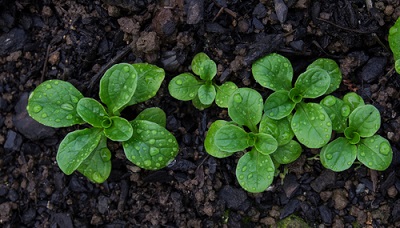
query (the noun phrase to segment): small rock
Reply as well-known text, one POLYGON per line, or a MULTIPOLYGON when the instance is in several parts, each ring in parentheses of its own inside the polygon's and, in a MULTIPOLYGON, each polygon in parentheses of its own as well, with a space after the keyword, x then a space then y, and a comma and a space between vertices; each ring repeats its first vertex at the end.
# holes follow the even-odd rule
POLYGON ((383 75, 384 71, 387 61, 386 57, 374 57, 370 59, 363 68, 361 72, 361 76, 362 78, 365 82, 370 83, 376 80, 378 77, 383 75))
POLYGON ((167 9, 163 8, 156 14, 152 21, 152 25, 157 33, 159 35, 165 37, 171 36, 175 32, 177 24, 174 18, 174 16, 171 10, 172 9, 167 9))
POLYGON ((6 202, 1 204, 0 205, 0 221, 5 222, 7 222, 10 218, 12 214, 11 211, 12 213, 12 203, 10 202, 6 202))
POLYGON ((24 212, 23 213, 22 218, 21 218, 23 222, 23 223, 27 224, 31 222, 36 216, 36 210, 33 208, 29 208, 24 212))
POLYGON ((360 194, 364 192, 365 190, 365 185, 361 183, 360 182, 357 186, 356 190, 356 194, 360 194))
POLYGON ((180 171, 187 172, 187 171, 196 169, 198 167, 195 164, 187 160, 181 159, 179 161, 178 159, 174 165, 170 167, 170 169, 176 171, 180 171))
POLYGON ((278 20, 282 23, 284 23, 286 21, 288 10, 288 8, 283 0, 274 0, 275 6, 275 10, 278 20))
POLYGON ((280 218, 281 219, 286 218, 288 216, 292 214, 299 209, 300 201, 296 199, 291 199, 288 204, 287 203, 281 211, 280 218))
POLYGON ((24 30, 19 28, 14 28, 7 33, 6 33, 0 36, 0 44, 1 42, 0 49, 0 56, 6 55, 6 54, 14 52, 21 49, 25 44, 25 41, 28 39, 24 30))
POLYGON ((220 199, 226 202, 227 207, 234 210, 238 210, 240 209, 242 204, 244 204, 247 199, 247 195, 243 189, 234 188, 228 185, 227 185, 223 187, 219 194, 220 199))
POLYGON ((259 19, 264 17, 267 16, 267 10, 263 4, 262 3, 258 3, 254 9, 252 13, 253 15, 254 16, 259 19))
POLYGON ((98 201, 97 208, 99 212, 99 213, 104 214, 108 211, 108 206, 109 202, 108 198, 102 195, 100 197, 99 195, 98 201))
POLYGON ((398 192, 398 191, 395 186, 390 186, 392 187, 388 188, 387 193, 389 197, 394 198, 397 196, 398 192))
POLYGON ((136 43, 136 47, 138 51, 145 53, 149 53, 154 52, 159 50, 159 38, 158 38, 156 33, 154 32, 142 32, 140 35, 140 36, 136 43))
POLYGON ((310 185, 313 189, 315 191, 319 193, 320 192, 326 188, 328 186, 335 184, 336 178, 336 174, 332 171, 327 169, 323 171, 322 172, 310 185))
POLYGON ((333 197, 332 197, 334 204, 335 209, 340 210, 344 209, 348 205, 347 192, 345 190, 341 189, 335 189, 333 193, 333 197))
POLYGON ((68 228, 72 228, 74 227, 72 221, 71 217, 68 214, 64 213, 55 213, 51 215, 50 222, 51 223, 50 227, 59 227, 68 228))
POLYGON ((56 51, 52 53, 51 54, 48 59, 48 61, 52 66, 53 64, 53 66, 58 64, 60 60, 60 52, 58 51, 56 51))
POLYGON ((285 176, 283 185, 282 187, 285 193, 288 198, 291 198, 295 192, 296 192, 300 185, 297 181, 297 180, 296 176, 292 174, 289 174, 285 176))
POLYGON ((8 193, 8 188, 6 186, 2 185, 0 185, 0 197, 3 197, 7 195, 8 193))
POLYGON ((326 202, 332 197, 333 193, 330 191, 324 191, 320 193, 320 197, 322 201, 326 202))
POLYGON ((23 140, 22 136, 19 134, 11 130, 9 130, 7 134, 6 139, 4 146, 4 148, 6 152, 19 151, 21 147, 23 140))
POLYGON ((82 181, 75 176, 72 176, 71 180, 70 181, 69 186, 70 190, 77 193, 86 192, 87 190, 83 183, 82 182, 84 181, 82 181))
POLYGON ((324 224, 330 225, 332 222, 333 217, 332 213, 329 208, 325 205, 321 205, 323 206, 319 206, 318 209, 322 220, 324 224))
POLYGON ((204 9, 204 0, 187 0, 185 6, 186 15, 187 15, 186 23, 190 25, 197 24, 203 19, 204 9))
POLYGON ((124 32, 130 34, 138 34, 140 30, 140 27, 139 22, 138 22, 132 18, 124 17, 118 19, 118 24, 120 25, 120 29, 124 32))

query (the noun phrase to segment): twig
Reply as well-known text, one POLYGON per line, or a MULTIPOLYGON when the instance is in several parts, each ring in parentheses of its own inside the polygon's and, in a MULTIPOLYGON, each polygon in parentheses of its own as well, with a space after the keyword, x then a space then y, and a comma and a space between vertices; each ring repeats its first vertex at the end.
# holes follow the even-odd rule
POLYGON ((345 27, 341 26, 330 21, 325 19, 319 18, 315 18, 318 20, 329 24, 334 26, 338 28, 346 31, 351 32, 362 34, 370 34, 374 32, 375 31, 362 31, 358 30, 345 27))
POLYGON ((47 68, 48 62, 49 54, 51 47, 51 43, 52 45, 51 41, 47 47, 47 49, 44 61, 44 65, 43 65, 41 77, 40 82, 41 84, 44 80, 44 78, 47 72, 47 68))

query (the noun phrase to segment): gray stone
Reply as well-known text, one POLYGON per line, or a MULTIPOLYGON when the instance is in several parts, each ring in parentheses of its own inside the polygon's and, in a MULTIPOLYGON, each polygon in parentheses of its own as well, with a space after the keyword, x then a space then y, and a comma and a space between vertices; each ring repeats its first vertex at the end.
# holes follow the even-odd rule
POLYGON ((361 72, 361 76, 362 78, 365 82, 370 83, 378 79, 380 77, 378 76, 383 76, 385 67, 387 62, 387 61, 386 57, 374 57, 370 59, 369 60, 363 68, 361 72))
POLYGON ((21 49, 24 45, 27 38, 26 34, 24 30, 19 28, 14 28, 7 33, 0 36, 0 56, 2 56, 16 51, 21 49))
POLYGON ((231 209, 237 210, 241 209, 242 204, 244 204, 247 199, 247 195, 245 191, 242 189, 234 188, 228 185, 225 185, 221 191, 220 190, 219 196, 222 200, 226 202, 227 207, 231 209))
POLYGON ((319 192, 323 191, 326 187, 334 184, 336 180, 336 174, 332 171, 327 169, 323 171, 322 172, 319 177, 316 178, 310 185, 313 189, 315 191, 319 193, 319 192))
POLYGON ((7 134, 6 140, 4 146, 5 151, 8 152, 19 151, 21 147, 23 140, 21 135, 11 130, 9 130, 7 134))

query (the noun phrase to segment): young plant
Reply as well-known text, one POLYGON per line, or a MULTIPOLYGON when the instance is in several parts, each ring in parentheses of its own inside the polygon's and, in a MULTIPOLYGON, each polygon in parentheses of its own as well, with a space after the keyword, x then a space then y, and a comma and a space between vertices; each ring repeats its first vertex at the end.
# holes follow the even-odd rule
POLYGON ((400 18, 398 18, 395 24, 390 28, 388 38, 390 48, 393 53, 395 64, 395 69, 398 74, 400 74, 400 18))
POLYGON ((228 101, 230 96, 238 87, 232 82, 226 82, 219 87, 213 80, 217 72, 217 68, 216 63, 212 60, 204 53, 198 53, 193 59, 191 65, 193 73, 200 77, 200 79, 190 73, 183 73, 173 78, 170 82, 168 88, 171 96, 179 100, 186 101, 191 101, 195 107, 201 110, 210 106, 215 101, 218 106, 224 108, 228 107, 228 101))
POLYGON ((389 141, 376 134, 381 124, 381 119, 379 111, 373 106, 368 104, 364 105, 363 99, 354 93, 350 93, 345 96, 343 101, 337 98, 328 97, 321 101, 325 107, 329 107, 329 113, 333 114, 333 108, 343 111, 340 113, 348 115, 340 115, 340 121, 333 121, 334 125, 338 122, 341 130, 344 122, 346 128, 342 131, 345 137, 339 137, 322 148, 320 155, 320 159, 323 166, 337 172, 345 170, 351 167, 356 158, 364 165, 371 169, 381 171, 387 169, 391 163, 393 154, 389 141))
POLYGON ((100 90, 99 95, 106 108, 99 102, 91 98, 86 98, 70 83, 59 80, 48 80, 39 85, 30 95, 27 108, 29 115, 37 121, 47 126, 56 127, 64 127, 85 123, 90 124, 90 128, 74 131, 66 135, 59 146, 56 159, 61 170, 68 175, 77 170, 95 183, 102 183, 109 177, 111 170, 111 153, 107 146, 107 138, 113 141, 121 142, 127 159, 142 168, 152 170, 163 168, 175 157, 178 151, 178 145, 174 136, 165 129, 166 117, 165 112, 158 108, 150 108, 143 110, 134 120, 129 121, 119 116, 121 111, 126 107, 149 99, 157 93, 165 76, 164 70, 156 66, 144 63, 133 64, 121 63, 113 66, 106 71, 100 82, 100 90))
POLYGON ((319 59, 310 64, 305 72, 299 75, 293 87, 292 85, 293 73, 293 69, 289 60, 281 55, 275 54, 270 54, 256 61, 252 66, 252 72, 255 79, 259 84, 274 91, 265 101, 264 109, 265 115, 272 119, 279 120, 290 115, 295 110, 291 123, 291 127, 299 142, 310 148, 320 148, 328 143, 331 137, 332 129, 332 124, 331 120, 322 106, 316 103, 305 103, 306 98, 314 99, 330 93, 337 89, 340 84, 342 76, 339 68, 333 60, 327 59, 319 59))
POLYGON ((279 164, 286 164, 295 160, 300 156, 302 149, 297 142, 292 140, 294 135, 290 128, 290 123, 287 117, 279 120, 275 120, 263 115, 263 100, 260 94, 255 90, 248 88, 238 88, 230 97, 228 101, 228 113, 232 120, 232 122, 220 120, 215 121, 209 128, 204 144, 207 152, 214 157, 223 158, 231 155, 236 152, 243 151, 250 147, 249 152, 245 153, 239 160, 236 169, 236 174, 239 184, 246 190, 250 192, 263 192, 272 182, 276 169, 274 163, 279 164))

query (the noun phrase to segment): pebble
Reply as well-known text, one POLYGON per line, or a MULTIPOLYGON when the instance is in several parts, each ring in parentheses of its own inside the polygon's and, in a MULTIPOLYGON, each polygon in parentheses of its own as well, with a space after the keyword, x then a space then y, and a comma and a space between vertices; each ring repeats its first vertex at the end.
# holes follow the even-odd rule
POLYGON ((203 20, 204 10, 204 0, 187 0, 185 8, 187 17, 186 19, 186 23, 192 25, 197 24, 201 21, 203 20))
POLYGON ((365 185, 361 183, 360 182, 357 186, 356 190, 356 194, 360 194, 364 192, 365 190, 365 185))
POLYGON ((288 202, 281 211, 280 218, 281 219, 286 218, 288 216, 292 214, 298 210, 300 205, 300 201, 297 199, 293 199, 288 202))
POLYGON ((274 0, 275 6, 275 10, 277 17, 280 22, 280 23, 284 23, 286 21, 288 10, 288 8, 283 0, 274 0))
POLYGON ((33 208, 29 208, 25 211, 24 211, 21 218, 23 223, 28 224, 35 218, 36 214, 36 210, 33 208))
POLYGON ((292 174, 289 174, 285 176, 283 185, 282 187, 285 193, 288 198, 291 198, 296 191, 297 191, 300 186, 300 185, 297 181, 297 180, 296 176, 292 174))
POLYGON ((7 133, 6 140, 4 146, 4 148, 6 152, 10 152, 19 151, 21 147, 23 140, 22 136, 19 134, 11 130, 10 129, 7 133))
POLYGON ((106 197, 102 195, 100 197, 99 195, 97 206, 97 210, 100 212, 98 213, 104 214, 108 211, 109 199, 106 197))
POLYGON ((259 19, 263 18, 267 16, 267 10, 265 6, 261 3, 258 3, 255 7, 252 13, 252 15, 259 19))
POLYGON ((336 189, 333 191, 333 195, 332 197, 334 204, 334 208, 338 210, 341 210, 347 207, 348 204, 347 193, 345 190, 341 189, 336 189))
POLYGON ((332 223, 333 217, 331 210, 325 205, 322 205, 318 207, 318 210, 320 214, 322 220, 324 224, 330 225, 332 223))
POLYGON ((24 30, 19 28, 14 28, 9 31, 9 32, 4 34, 0 36, 0 44, 1 42, 0 49, 0 56, 6 55, 6 54, 14 52, 21 49, 25 44, 25 41, 28 39, 24 30))
POLYGON ((51 224, 50 227, 59 227, 68 228, 72 228, 74 227, 73 224, 71 217, 66 213, 51 213, 50 224, 51 224))
POLYGON ((69 187, 71 191, 78 193, 86 192, 87 190, 83 183, 83 181, 79 179, 74 175, 73 175, 69 183, 69 187))
POLYGON ((227 208, 235 210, 239 210, 243 209, 242 206, 246 202, 247 198, 247 194, 246 193, 243 189, 239 188, 235 188, 231 186, 227 185, 222 188, 223 189, 219 192, 219 196, 221 200, 225 201, 227 208))
POLYGON ((387 193, 389 197, 394 198, 398 195, 398 191, 395 186, 391 186, 391 187, 387 189, 387 193))
POLYGON ((383 76, 384 70, 387 63, 387 61, 386 57, 374 57, 370 59, 369 59, 365 66, 362 69, 360 74, 362 78, 365 82, 370 83, 376 80, 381 76, 383 76))
POLYGON ((333 171, 326 169, 321 172, 321 174, 313 181, 312 181, 310 186, 312 187, 314 191, 318 192, 318 193, 322 191, 327 187, 331 185, 334 185, 336 180, 336 175, 333 171))

